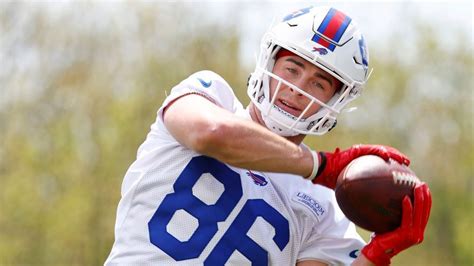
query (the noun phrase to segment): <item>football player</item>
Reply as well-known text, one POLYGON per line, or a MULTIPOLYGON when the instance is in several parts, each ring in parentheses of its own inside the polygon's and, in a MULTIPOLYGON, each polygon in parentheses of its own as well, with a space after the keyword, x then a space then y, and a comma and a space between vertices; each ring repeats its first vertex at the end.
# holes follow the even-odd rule
POLYGON ((115 230, 115 243, 105 264, 200 265, 325 265, 329 264, 380 265, 390 263, 390 258, 399 252, 422 241, 429 214, 431 198, 426 184, 415 188, 415 202, 404 201, 402 226, 394 232, 375 236, 367 245, 357 233, 353 224, 346 219, 338 207, 333 191, 338 174, 353 159, 363 155, 371 154, 409 165, 409 159, 394 148, 378 145, 356 145, 342 151, 338 149, 334 152, 317 152, 301 143, 306 135, 323 135, 336 125, 336 117, 349 102, 358 97, 369 76, 369 60, 367 46, 361 33, 352 19, 340 11, 329 7, 304 8, 287 16, 264 35, 256 68, 249 78, 248 92, 251 102, 245 109, 235 96, 232 89, 221 76, 210 71, 197 72, 176 85, 159 110, 156 121, 143 144, 139 147, 136 160, 127 171, 122 184, 122 198, 118 206, 115 230))

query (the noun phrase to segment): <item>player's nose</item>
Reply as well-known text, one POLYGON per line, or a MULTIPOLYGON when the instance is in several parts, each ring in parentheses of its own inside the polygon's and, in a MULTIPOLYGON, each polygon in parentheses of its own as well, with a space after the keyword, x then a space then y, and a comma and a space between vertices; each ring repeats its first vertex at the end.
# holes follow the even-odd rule
MULTIPOLYGON (((303 96, 303 95, 300 91, 295 89, 296 88, 290 87, 289 86, 289 90, 293 95, 298 96, 303 96)), ((299 86, 295 84, 293 84, 296 86, 299 86)))

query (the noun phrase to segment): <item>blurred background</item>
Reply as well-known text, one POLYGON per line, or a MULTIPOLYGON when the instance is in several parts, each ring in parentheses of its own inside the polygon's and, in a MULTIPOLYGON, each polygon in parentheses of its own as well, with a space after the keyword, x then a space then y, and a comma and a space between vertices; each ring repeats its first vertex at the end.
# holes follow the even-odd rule
MULTIPOLYGON (((319 2, 272 2, 222 1, 218 2, 128 1, 1 1, 0 9, 0 265, 102 265, 112 247, 115 216, 123 176, 135 157, 137 148, 144 140, 163 100, 172 87, 195 71, 207 69, 217 72, 229 82, 245 106, 248 102, 245 85, 248 75, 253 69, 260 38, 273 21, 293 11, 319 2)), ((374 71, 362 97, 352 103, 359 109, 342 115, 336 128, 326 136, 308 138, 306 142, 319 150, 332 150, 337 146, 344 148, 356 143, 377 143, 395 146, 411 158, 413 170, 430 186, 434 199, 431 218, 424 243, 401 254, 393 260, 393 265, 474 265, 473 232, 473 69, 473 5, 469 2, 335 2, 330 4, 351 15, 364 33, 370 50, 370 61, 374 71)), ((369 234, 361 230, 362 235, 367 239, 369 234)))

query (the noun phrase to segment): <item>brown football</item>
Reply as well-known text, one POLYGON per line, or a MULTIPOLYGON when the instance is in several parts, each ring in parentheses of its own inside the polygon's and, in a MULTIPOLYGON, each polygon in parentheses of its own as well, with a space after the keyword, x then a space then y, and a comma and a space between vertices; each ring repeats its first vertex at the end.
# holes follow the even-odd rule
POLYGON ((408 166, 400 164, 393 160, 386 161, 378 156, 372 155, 367 155, 355 159, 341 172, 338 178, 335 191, 338 204, 341 209, 348 219, 358 226, 364 229, 372 232, 381 233, 392 231, 401 225, 402 201, 405 195, 409 195, 413 202, 413 196, 414 188, 420 181, 415 174, 408 166))

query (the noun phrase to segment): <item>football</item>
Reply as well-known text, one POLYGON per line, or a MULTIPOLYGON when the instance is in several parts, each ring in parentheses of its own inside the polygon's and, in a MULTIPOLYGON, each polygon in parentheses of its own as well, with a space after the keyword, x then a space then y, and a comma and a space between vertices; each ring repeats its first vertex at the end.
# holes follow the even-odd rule
POLYGON ((366 230, 377 233, 382 233, 392 231, 400 226, 401 222, 402 206, 402 201, 405 195, 409 195, 413 203, 413 198, 414 188, 420 181, 415 174, 408 166, 400 164, 393 160, 386 161, 378 156, 372 155, 367 155, 355 159, 341 172, 338 178, 335 191, 338 204, 341 209, 348 219, 358 226, 366 230))

